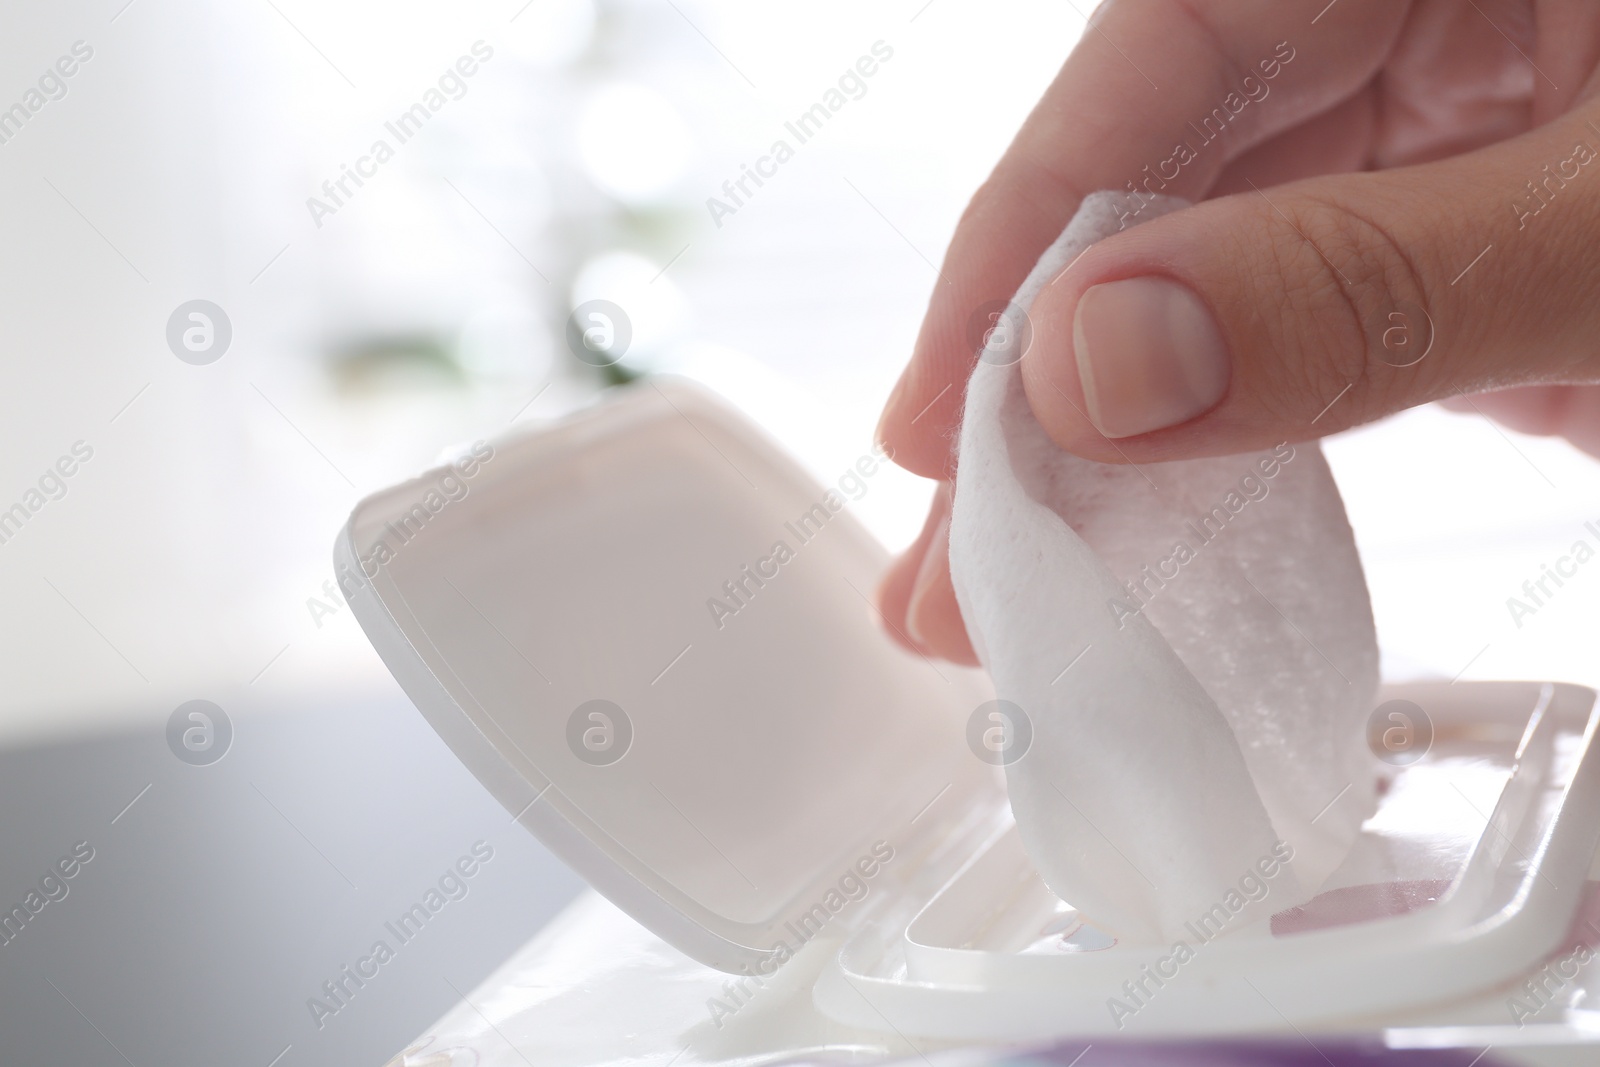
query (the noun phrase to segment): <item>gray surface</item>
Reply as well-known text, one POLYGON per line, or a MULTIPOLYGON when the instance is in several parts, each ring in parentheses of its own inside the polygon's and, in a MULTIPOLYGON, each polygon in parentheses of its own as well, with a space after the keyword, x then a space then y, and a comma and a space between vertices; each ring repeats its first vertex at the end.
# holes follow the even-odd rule
POLYGON ((95 856, 68 883, 67 897, 45 905, 0 952, 0 1064, 70 1063, 77 1067, 234 1064, 287 1067, 383 1064, 538 930, 582 885, 489 797, 399 693, 358 705, 306 703, 296 710, 234 715, 232 748, 212 766, 191 766, 173 756, 161 731, 0 754, 0 910, 10 910, 80 840, 92 844, 95 856), (479 839, 495 852, 469 880, 465 897, 447 903, 403 946, 384 926, 412 906, 479 839), (319 1029, 306 1002, 382 938, 396 951, 319 1029))

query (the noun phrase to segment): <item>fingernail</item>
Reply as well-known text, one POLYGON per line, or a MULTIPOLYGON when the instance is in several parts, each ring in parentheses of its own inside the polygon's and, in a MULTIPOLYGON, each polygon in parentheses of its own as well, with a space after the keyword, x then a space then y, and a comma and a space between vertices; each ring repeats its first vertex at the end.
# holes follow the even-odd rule
POLYGON ((930 645, 929 636, 925 631, 929 620, 924 617, 924 607, 935 587, 948 558, 949 548, 948 534, 949 528, 949 518, 943 518, 932 536, 913 585, 907 606, 906 619, 906 628, 912 639, 925 646, 930 645))
POLYGON ((886 399, 879 419, 874 431, 874 442, 887 451, 886 438, 886 426, 891 414, 897 407, 905 388, 905 381, 906 375, 904 370, 886 399))
POLYGON ((1191 289, 1167 278, 1141 277, 1100 284, 1089 288, 1079 300, 1073 319, 1073 347, 1090 421, 1108 438, 1122 438, 1150 432, 1183 423, 1214 406, 1226 391, 1230 373, 1228 353, 1220 331, 1208 307, 1191 289))

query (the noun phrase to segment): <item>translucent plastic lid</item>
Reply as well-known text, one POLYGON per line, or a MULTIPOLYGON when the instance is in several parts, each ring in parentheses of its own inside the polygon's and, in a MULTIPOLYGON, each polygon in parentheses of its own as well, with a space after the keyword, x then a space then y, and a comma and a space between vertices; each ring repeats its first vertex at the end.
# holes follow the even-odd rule
POLYGON ((1004 810, 1003 789, 965 744, 966 719, 988 694, 981 676, 904 652, 880 630, 870 600, 888 557, 850 513, 849 501, 885 461, 868 453, 832 486, 819 485, 742 418, 696 387, 651 381, 551 428, 477 447, 471 459, 370 496, 357 505, 335 548, 335 564, 359 622, 410 697, 459 756, 514 815, 614 902, 695 958, 728 970, 747 967, 825 924, 847 929, 862 897, 896 881, 974 810, 1004 810))

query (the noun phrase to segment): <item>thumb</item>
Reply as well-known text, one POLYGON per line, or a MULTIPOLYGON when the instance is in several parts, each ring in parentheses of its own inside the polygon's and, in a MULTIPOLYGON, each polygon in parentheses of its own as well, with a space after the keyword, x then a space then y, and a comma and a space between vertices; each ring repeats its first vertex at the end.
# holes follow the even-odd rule
MULTIPOLYGON (((1391 170, 1320 178, 1213 200, 1114 235, 1091 248, 1041 292, 1030 311, 1032 342, 1021 363, 1027 395, 1038 420, 1064 449, 1107 463, 1241 452, 1330 433, 1428 400, 1518 384, 1599 381, 1600 301, 1600 113, 1587 106, 1518 138, 1440 162, 1391 170)), ((1142 202, 1129 196, 1125 221, 1135 221, 1142 202)))

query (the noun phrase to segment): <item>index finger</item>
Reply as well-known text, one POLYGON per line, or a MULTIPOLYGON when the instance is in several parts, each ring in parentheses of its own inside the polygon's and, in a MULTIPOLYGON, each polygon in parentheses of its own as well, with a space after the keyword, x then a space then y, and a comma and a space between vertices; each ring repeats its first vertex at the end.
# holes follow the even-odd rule
POLYGON ((984 311, 1004 307, 1044 249, 1057 237, 1088 193, 1107 188, 1126 192, 1129 213, 1136 214, 1142 197, 1157 194, 1201 200, 1229 161, 1275 135, 1328 109, 1364 86, 1382 63, 1404 23, 1410 4, 1383 0, 1215 0, 1117 0, 1097 9, 1078 44, 958 223, 909 364, 887 403, 878 434, 898 463, 923 477, 951 477, 954 439, 967 380, 989 322, 984 311))

